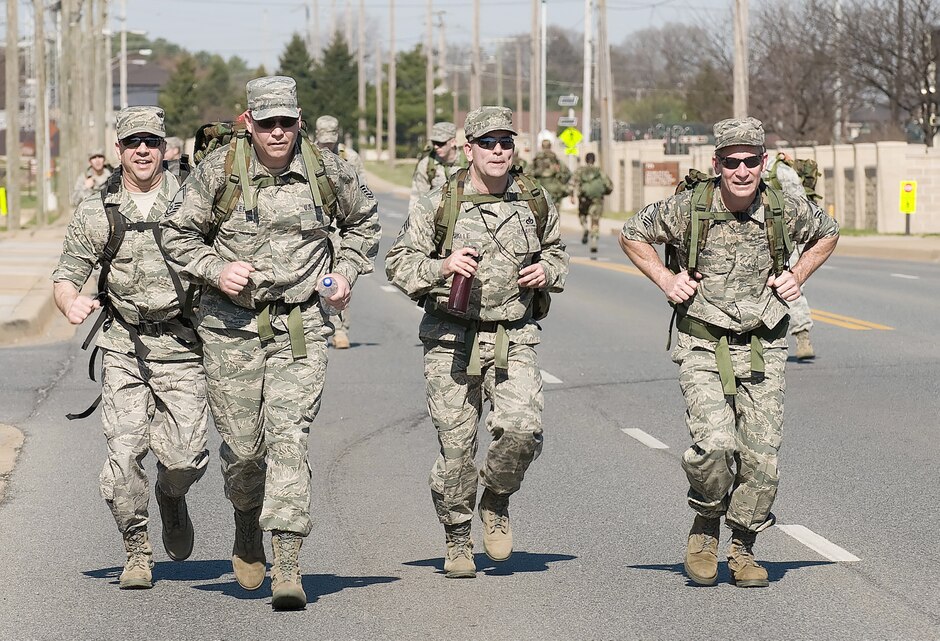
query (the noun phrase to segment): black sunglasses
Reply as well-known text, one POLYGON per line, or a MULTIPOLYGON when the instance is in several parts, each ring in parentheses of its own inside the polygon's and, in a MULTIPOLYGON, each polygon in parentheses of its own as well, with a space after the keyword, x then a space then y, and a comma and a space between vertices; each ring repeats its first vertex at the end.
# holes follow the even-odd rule
POLYGON ((143 142, 148 148, 153 149, 158 148, 164 141, 163 137, 155 136, 139 136, 135 135, 123 138, 120 142, 123 147, 128 148, 137 149, 143 142))
POLYGON ((253 121, 257 126, 265 130, 273 130, 274 128, 279 127, 284 130, 291 128, 296 125, 299 119, 296 117, 287 117, 279 116, 253 121))
POLYGON ((487 150, 493 150, 498 143, 504 151, 505 150, 514 148, 514 140, 511 136, 499 137, 484 136, 473 140, 474 143, 487 150))
POLYGON ((725 168, 729 170, 736 170, 742 163, 748 168, 752 169, 757 167, 763 163, 763 156, 759 155, 753 155, 743 158, 736 158, 717 156, 716 157, 719 163, 725 168))

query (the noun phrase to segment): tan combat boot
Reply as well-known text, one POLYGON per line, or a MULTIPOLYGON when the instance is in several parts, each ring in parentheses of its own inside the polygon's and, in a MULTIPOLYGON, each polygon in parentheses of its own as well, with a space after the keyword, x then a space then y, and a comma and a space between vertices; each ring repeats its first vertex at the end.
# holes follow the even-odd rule
POLYGON ((299 555, 303 540, 302 536, 293 532, 275 530, 272 534, 272 547, 274 554, 274 560, 271 570, 272 592, 272 607, 276 610, 303 610, 308 602, 301 583, 301 576, 299 566, 299 555))
POLYGON ((708 519, 700 515, 696 515, 688 538, 687 549, 684 566, 687 577, 696 584, 707 586, 714 585, 717 579, 718 561, 717 555, 720 532, 720 518, 708 519))
POLYGON ((767 571, 756 562, 752 549, 756 538, 756 533, 733 530, 731 545, 728 552, 728 565, 732 580, 738 587, 767 587, 769 584, 767 571))
POLYGON ((473 543, 471 537, 471 521, 456 525, 445 525, 446 553, 444 561, 445 578, 476 578, 476 569, 473 557, 473 543))
POLYGON ((340 330, 337 330, 334 334, 332 339, 333 341, 333 347, 336 349, 346 349, 350 348, 350 342, 347 333, 340 330))
POLYGON ((482 494, 479 505, 479 513, 483 526, 483 536, 484 550, 489 558, 495 561, 504 561, 510 557, 513 547, 513 540, 508 509, 509 495, 500 495, 486 488, 482 494))
POLYGON ((124 533, 124 545, 126 550, 127 558, 124 569, 119 578, 119 589, 148 589, 152 587, 152 568, 154 564, 152 558, 152 549, 146 529, 141 528, 124 533))
POLYGON ((232 564, 236 579, 240 586, 247 590, 254 590, 259 588, 263 582, 266 570, 266 561, 263 540, 263 533, 259 524, 261 506, 248 511, 241 511, 235 508, 235 538, 232 555, 232 564))
POLYGON ((813 346, 810 340, 809 330, 804 330, 794 333, 794 337, 796 338, 796 358, 799 360, 808 360, 816 358, 813 346))
POLYGON ((158 482, 155 487, 155 497, 159 508, 162 525, 162 540, 168 556, 175 561, 181 561, 187 559, 193 551, 194 539, 194 531, 192 522, 189 516, 185 496, 177 497, 171 497, 165 494, 158 482))

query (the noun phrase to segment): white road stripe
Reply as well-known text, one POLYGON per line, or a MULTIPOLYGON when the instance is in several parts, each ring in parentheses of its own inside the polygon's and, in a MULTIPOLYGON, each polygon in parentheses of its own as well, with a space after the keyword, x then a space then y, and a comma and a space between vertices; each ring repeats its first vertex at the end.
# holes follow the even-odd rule
POLYGON ((835 562, 856 562, 861 560, 859 558, 802 525, 777 525, 776 527, 806 546, 828 559, 835 562))
POLYGON ((652 449, 668 449, 670 447, 642 430, 637 428, 623 428, 621 431, 642 443, 652 449))
POLYGON ((917 276, 898 273, 892 273, 891 276, 894 277, 898 278, 916 280, 920 278, 917 276))
POLYGON ((401 219, 405 218, 405 215, 400 213, 392 212, 385 212, 383 216, 394 219, 401 219))
POLYGON ((385 285, 387 286, 381 286, 382 290, 390 293, 394 293, 399 291, 398 289, 393 286, 389 285, 385 285))
POLYGON ((553 384, 562 384, 563 382, 562 380, 554 376, 548 372, 544 370, 540 370, 542 377, 544 383, 553 384))

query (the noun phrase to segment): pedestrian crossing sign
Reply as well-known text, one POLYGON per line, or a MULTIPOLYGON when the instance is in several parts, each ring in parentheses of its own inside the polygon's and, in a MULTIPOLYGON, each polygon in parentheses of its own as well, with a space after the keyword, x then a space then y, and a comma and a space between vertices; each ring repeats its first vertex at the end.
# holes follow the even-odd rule
POLYGON ((899 207, 901 213, 910 215, 916 213, 916 205, 917 181, 901 181, 900 186, 900 200, 899 207))
POLYGON ((0 187, 0 216, 6 216, 8 212, 7 201, 6 188, 0 187))

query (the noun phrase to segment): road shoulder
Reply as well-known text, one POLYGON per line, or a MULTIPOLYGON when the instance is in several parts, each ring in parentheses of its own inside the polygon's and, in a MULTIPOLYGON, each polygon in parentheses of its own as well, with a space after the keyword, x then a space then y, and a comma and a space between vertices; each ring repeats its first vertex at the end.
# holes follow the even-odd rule
POLYGON ((22 432, 16 428, 5 424, 0 424, 0 505, 4 501, 6 487, 14 469, 18 455, 24 441, 24 436, 22 432))

